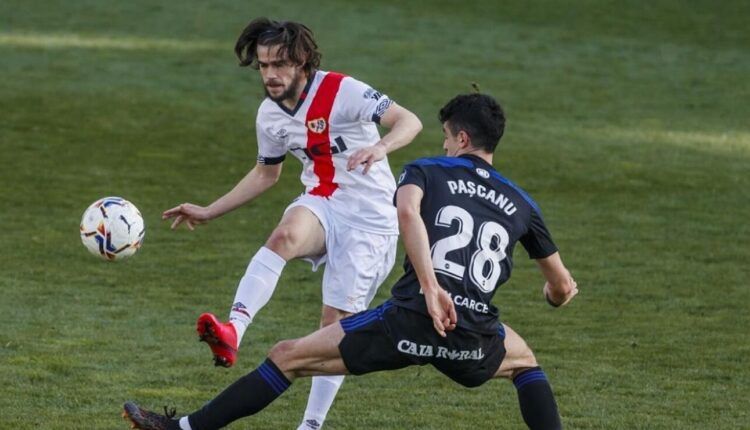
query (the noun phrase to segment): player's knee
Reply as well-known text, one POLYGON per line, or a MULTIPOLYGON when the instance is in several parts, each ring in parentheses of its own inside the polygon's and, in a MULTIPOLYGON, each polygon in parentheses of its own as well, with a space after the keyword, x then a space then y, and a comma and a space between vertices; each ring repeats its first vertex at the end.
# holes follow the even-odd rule
POLYGON ((511 374, 511 379, 515 377, 518 374, 530 368, 538 367, 538 364, 532 350, 530 348, 526 347, 524 351, 521 352, 514 362, 515 364, 511 374))
POLYGON ((294 340, 284 340, 275 344, 268 353, 268 356, 279 369, 283 372, 291 371, 296 343, 294 340))
POLYGON ((288 226, 280 225, 273 231, 265 246, 280 255, 283 255, 293 251, 298 245, 300 241, 299 234, 298 232, 288 226))
POLYGON ((519 356, 519 363, 522 365, 528 365, 528 367, 533 367, 537 366, 536 358, 532 350, 527 345, 519 356))

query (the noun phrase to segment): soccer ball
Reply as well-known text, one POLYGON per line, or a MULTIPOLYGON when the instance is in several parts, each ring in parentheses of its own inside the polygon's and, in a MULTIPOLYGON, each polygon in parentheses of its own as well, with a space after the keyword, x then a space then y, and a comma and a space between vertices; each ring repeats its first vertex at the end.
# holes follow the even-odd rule
POLYGON ((141 246, 145 232, 144 220, 135 205, 120 197, 106 197, 96 201, 85 210, 80 225, 80 234, 83 244, 91 253, 109 261, 121 260, 133 255, 141 246))

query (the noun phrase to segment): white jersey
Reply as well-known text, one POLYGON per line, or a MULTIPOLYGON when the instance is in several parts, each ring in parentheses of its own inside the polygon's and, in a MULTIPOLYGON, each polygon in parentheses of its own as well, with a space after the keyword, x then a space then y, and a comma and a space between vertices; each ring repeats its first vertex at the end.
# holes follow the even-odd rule
POLYGON ((398 234, 397 215, 392 201, 396 186, 387 158, 373 164, 367 174, 363 176, 361 166, 351 172, 346 169, 348 157, 359 149, 371 146, 381 140, 376 124, 392 102, 389 98, 356 79, 333 72, 316 71, 309 80, 295 109, 291 110, 267 98, 261 104, 257 114, 256 125, 258 148, 258 162, 265 165, 278 164, 284 160, 287 153, 291 153, 303 163, 301 180, 306 188, 305 193, 325 198, 340 222, 361 230, 383 234, 398 234))

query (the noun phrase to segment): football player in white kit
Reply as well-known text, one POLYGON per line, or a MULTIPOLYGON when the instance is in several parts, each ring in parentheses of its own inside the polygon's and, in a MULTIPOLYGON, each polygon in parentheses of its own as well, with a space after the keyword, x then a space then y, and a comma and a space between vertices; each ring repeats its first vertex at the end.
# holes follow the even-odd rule
MULTIPOLYGON (((206 207, 186 202, 164 212, 163 219, 173 218, 172 229, 184 223, 189 229, 218 217, 254 199, 275 184, 279 178, 286 155, 291 154, 303 163, 301 179, 306 191, 288 206, 279 224, 250 262, 239 284, 228 321, 223 323, 210 313, 201 314, 197 322, 198 335, 210 345, 216 365, 228 367, 235 362, 237 350, 246 328, 270 298, 287 261, 298 258, 310 261, 315 269, 324 262, 321 326, 329 325, 348 315, 365 310, 394 265, 398 231, 396 208, 392 201, 396 186, 386 155, 412 141, 423 126, 415 115, 364 83, 342 74, 319 70, 320 56, 311 31, 303 24, 258 18, 250 22, 238 39, 235 49, 241 65, 259 69, 266 95, 257 113, 256 126, 258 149, 258 163, 233 189, 206 207), (377 123, 390 130, 380 138, 377 123)), ((299 429, 320 429, 344 376, 314 377, 305 415, 299 429)))

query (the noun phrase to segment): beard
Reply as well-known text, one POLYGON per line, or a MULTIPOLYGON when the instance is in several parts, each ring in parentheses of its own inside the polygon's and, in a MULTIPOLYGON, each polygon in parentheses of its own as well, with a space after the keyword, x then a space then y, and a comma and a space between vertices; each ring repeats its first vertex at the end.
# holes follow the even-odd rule
POLYGON ((268 89, 264 83, 263 86, 266 97, 277 103, 280 103, 286 100, 295 101, 300 89, 303 84, 303 79, 301 79, 299 74, 295 74, 289 87, 285 90, 278 96, 273 96, 269 93, 268 89))

